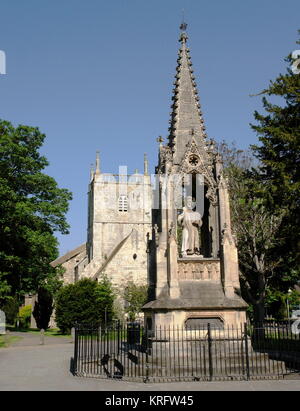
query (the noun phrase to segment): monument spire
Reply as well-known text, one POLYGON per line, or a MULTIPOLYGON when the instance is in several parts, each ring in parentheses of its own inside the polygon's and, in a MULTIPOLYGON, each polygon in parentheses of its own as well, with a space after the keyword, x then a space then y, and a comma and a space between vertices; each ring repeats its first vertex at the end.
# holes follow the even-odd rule
POLYGON ((172 149, 174 154, 174 162, 179 164, 183 155, 186 150, 186 145, 191 139, 192 133, 195 139, 200 145, 204 145, 204 140, 206 136, 204 123, 201 110, 195 79, 193 72, 191 58, 187 44, 188 36, 186 32, 187 27, 187 23, 183 20, 180 26, 181 33, 179 39, 181 45, 178 54, 177 65, 172 99, 170 124, 169 131, 169 145, 172 149))

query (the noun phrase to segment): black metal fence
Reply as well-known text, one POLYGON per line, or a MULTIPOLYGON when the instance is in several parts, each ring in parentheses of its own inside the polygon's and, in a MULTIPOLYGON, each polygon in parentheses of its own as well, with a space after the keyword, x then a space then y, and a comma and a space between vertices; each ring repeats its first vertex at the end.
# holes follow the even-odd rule
POLYGON ((73 363, 74 374, 80 376, 117 378, 122 379, 134 379, 144 381, 166 381, 179 380, 188 381, 242 379, 282 378, 286 375, 300 372, 300 336, 297 329, 289 323, 282 324, 274 323, 249 325, 245 324, 238 328, 230 327, 222 329, 215 328, 209 324, 205 327, 194 329, 188 329, 176 327, 157 327, 153 330, 149 330, 141 325, 135 323, 125 325, 117 324, 113 326, 104 328, 91 328, 84 326, 77 326, 75 330, 75 345, 73 363))

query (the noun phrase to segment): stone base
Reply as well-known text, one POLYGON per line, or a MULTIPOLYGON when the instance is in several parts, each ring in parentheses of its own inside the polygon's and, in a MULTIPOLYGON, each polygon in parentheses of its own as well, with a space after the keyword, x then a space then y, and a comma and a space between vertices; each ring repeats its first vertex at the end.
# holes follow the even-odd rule
POLYGON ((209 322, 214 329, 213 323, 220 322, 223 326, 219 329, 226 329, 231 326, 234 329, 240 329, 246 321, 246 311, 241 309, 237 310, 232 309, 230 310, 225 310, 220 307, 216 309, 209 309, 187 310, 159 311, 145 311, 145 322, 149 328, 154 329, 159 327, 164 328, 173 327, 182 329, 186 329, 186 322, 191 319, 195 328, 205 328, 209 322))
POLYGON ((249 374, 253 379, 271 376, 275 377, 281 375, 285 369, 284 363, 271 358, 268 353, 253 351, 249 340, 247 354, 246 353, 245 339, 234 335, 234 341, 230 338, 222 340, 214 339, 209 347, 208 340, 196 334, 194 338, 184 340, 171 338, 167 334, 166 339, 157 340, 152 338, 148 355, 150 366, 150 378, 154 381, 157 379, 181 379, 206 380, 247 379, 247 356, 249 365, 249 374))

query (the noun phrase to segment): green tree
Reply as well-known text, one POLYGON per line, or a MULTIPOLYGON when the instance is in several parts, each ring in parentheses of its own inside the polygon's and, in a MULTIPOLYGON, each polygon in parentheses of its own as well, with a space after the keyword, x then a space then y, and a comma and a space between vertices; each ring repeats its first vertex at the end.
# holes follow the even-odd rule
POLYGON ((148 289, 148 285, 137 285, 132 281, 128 281, 125 287, 123 297, 125 301, 125 310, 128 314, 131 321, 134 321, 139 313, 140 313, 143 306, 147 301, 148 289))
POLYGON ((34 308, 32 313, 35 320, 38 328, 40 329, 44 329, 44 330, 48 329, 50 320, 53 310, 53 299, 52 295, 47 289, 43 288, 39 288, 37 296, 37 300, 35 303, 34 308))
POLYGON ((11 288, 8 282, 7 278, 7 274, 2 272, 2 274, 0 271, 0 308, 4 306, 9 300, 11 296, 10 297, 11 288))
POLYGON ((291 54, 286 60, 289 66, 286 74, 278 76, 275 81, 271 81, 268 88, 262 91, 265 114, 254 113, 257 124, 251 126, 257 133, 261 144, 252 147, 257 160, 257 165, 251 160, 247 165, 247 153, 234 147, 230 147, 225 143, 221 144, 220 149, 225 159, 226 173, 229 181, 233 226, 237 239, 240 267, 240 277, 244 298, 253 306, 255 320, 262 320, 264 315, 264 308, 265 302, 278 310, 284 311, 284 299, 287 292, 300 278, 300 223, 300 83, 300 75, 292 72, 290 68, 292 61, 291 54), (265 96, 269 96, 276 101, 269 102, 265 96))
POLYGON ((259 177, 268 194, 268 207, 271 212, 277 213, 279 209, 285 208, 286 212, 282 220, 280 230, 283 241, 279 244, 275 254, 279 254, 284 257, 277 279, 276 288, 287 291, 300 277, 300 153, 300 75, 295 73, 291 70, 292 58, 290 54, 285 60, 288 64, 287 72, 278 76, 275 80, 270 82, 269 87, 262 91, 263 98, 262 100, 265 113, 261 114, 255 111, 254 116, 258 124, 251 125, 259 137, 260 144, 253 146, 254 152, 260 162, 260 173, 259 177))
POLYGON ((290 290, 286 293, 282 291, 278 290, 271 290, 270 293, 268 289, 266 300, 268 310, 268 314, 272 316, 277 321, 286 319, 291 316, 292 310, 299 307, 300 301, 300 294, 295 290, 290 290), (289 307, 289 313, 288 310, 288 305, 289 307))
POLYGON ((65 189, 58 188, 56 181, 42 172, 49 164, 46 158, 38 153, 46 137, 37 128, 20 125, 15 128, 9 122, 0 120, 0 268, 0 298, 4 299, 8 294, 21 296, 29 292, 35 292, 39 286, 47 282, 47 277, 56 277, 56 270, 48 264, 58 256, 57 241, 54 234, 57 230, 63 233, 68 233, 68 225, 65 218, 71 196, 70 192, 65 189))
POLYGON ((29 328, 31 319, 32 307, 31 305, 27 305, 22 307, 21 308, 20 306, 18 315, 19 319, 19 324, 20 328, 29 328))
POLYGON ((19 304, 18 300, 16 296, 12 297, 10 295, 10 297, 6 299, 5 303, 2 305, 2 309, 5 313, 6 317, 6 322, 11 325, 15 325, 15 321, 19 311, 19 304))
MULTIPOLYGON (((250 150, 239 150, 234 143, 230 145, 223 141, 218 147, 224 161, 224 172, 228 182, 230 198, 231 215, 233 230, 236 238, 239 258, 240 280, 243 298, 250 304, 250 311, 256 321, 262 321, 264 317, 264 311, 265 305, 271 294, 276 289, 275 285, 278 275, 278 270, 282 267, 283 259, 282 255, 276 251, 282 242, 281 225, 286 209, 271 210, 269 206, 269 194, 260 178, 259 162, 257 165, 250 150)), ((274 298, 278 297, 278 293, 274 293, 274 298)))
POLYGON ((100 283, 90 279, 82 279, 74 284, 70 284, 62 287, 58 292, 56 297, 55 306, 56 323, 62 332, 65 333, 77 324, 93 326, 97 327, 104 323, 105 319, 105 309, 107 314, 107 322, 111 321, 113 313, 113 294, 111 285, 107 279, 100 281, 100 283))
POLYGON ((105 274, 103 274, 100 280, 96 289, 96 300, 99 307, 100 313, 100 320, 101 324, 107 325, 111 323, 113 319, 114 315, 114 306, 115 294, 111 283, 105 274))
POLYGON ((276 213, 267 208, 265 199, 267 195, 265 188, 258 179, 256 170, 249 171, 232 165, 227 169, 227 173, 230 177, 229 182, 231 213, 233 230, 236 237, 239 259, 241 289, 244 297, 248 303, 252 304, 254 312, 254 317, 255 321, 263 321, 265 313, 264 310, 267 290, 270 286, 276 276, 278 268, 282 263, 282 256, 274 252, 281 240, 280 228, 285 210, 277 210, 276 213))

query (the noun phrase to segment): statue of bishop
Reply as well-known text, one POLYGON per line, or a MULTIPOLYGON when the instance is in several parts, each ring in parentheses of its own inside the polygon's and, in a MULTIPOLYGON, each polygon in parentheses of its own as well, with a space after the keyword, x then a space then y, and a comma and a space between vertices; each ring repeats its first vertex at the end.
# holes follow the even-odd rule
POLYGON ((187 196, 185 200, 185 207, 183 207, 183 211, 178 217, 178 223, 182 228, 182 242, 181 249, 182 257, 185 257, 189 255, 200 255, 199 234, 199 230, 202 225, 202 221, 201 214, 193 210, 193 200, 191 196, 187 196))

